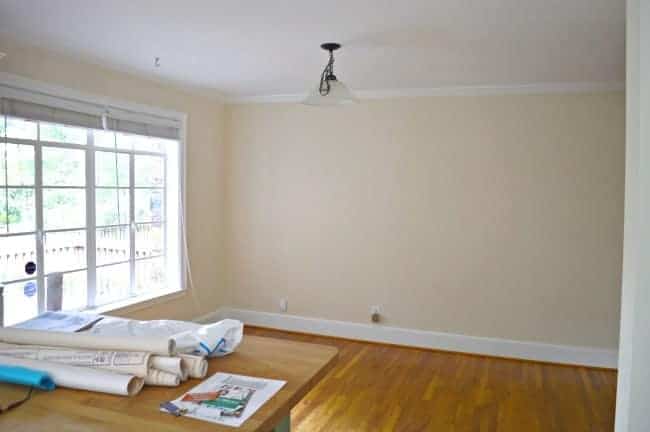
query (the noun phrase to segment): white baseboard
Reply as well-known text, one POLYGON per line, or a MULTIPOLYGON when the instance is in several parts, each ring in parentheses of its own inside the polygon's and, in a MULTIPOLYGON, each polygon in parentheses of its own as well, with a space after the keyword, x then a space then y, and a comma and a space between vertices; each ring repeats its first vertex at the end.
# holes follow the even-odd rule
POLYGON ((224 307, 211 314, 204 315, 196 320, 205 322, 228 318, 238 319, 246 324, 277 329, 353 339, 449 351, 566 364, 608 368, 616 369, 618 354, 616 350, 577 346, 559 345, 494 338, 479 337, 448 333, 330 320, 224 307))
POLYGON ((205 324, 206 323, 212 323, 220 320, 226 318, 223 314, 224 309, 219 309, 216 311, 210 312, 199 316, 193 319, 192 318, 192 322, 205 324))

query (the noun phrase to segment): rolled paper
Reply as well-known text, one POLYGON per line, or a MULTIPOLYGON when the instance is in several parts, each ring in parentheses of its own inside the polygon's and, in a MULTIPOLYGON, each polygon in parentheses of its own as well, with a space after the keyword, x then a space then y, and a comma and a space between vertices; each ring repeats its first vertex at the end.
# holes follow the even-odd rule
POLYGON ((206 377, 208 370, 208 363, 205 357, 187 354, 178 354, 181 360, 188 372, 189 377, 193 378, 197 378, 201 379, 206 377))
POLYGON ((151 354, 143 352, 121 351, 96 351, 73 349, 66 349, 59 347, 51 347, 8 344, 0 343, 0 355, 37 360, 49 361, 76 366, 82 366, 103 369, 125 374, 130 374, 141 378, 145 377, 150 366, 150 361, 151 354))
POLYGON ((140 392, 144 384, 142 379, 131 375, 121 374, 108 371, 84 367, 74 366, 46 361, 17 358, 5 356, 0 356, 0 364, 12 366, 18 366, 42 371, 47 373, 57 386, 90 391, 100 392, 118 395, 131 396, 135 395, 140 392))
POLYGON ((159 386, 166 386, 175 387, 179 385, 181 381, 180 376, 170 373, 152 368, 151 368, 148 373, 144 380, 146 385, 159 386))
POLYGON ((19 366, 12 366, 0 364, 0 382, 4 382, 28 386, 49 391, 54 390, 55 386, 54 382, 47 372, 19 366))
POLYGON ((243 337, 243 323, 237 320, 227 319, 215 323, 203 325, 191 322, 170 320, 139 321, 113 317, 105 317, 87 331, 93 334, 112 336, 135 336, 152 338, 159 337, 170 337, 174 340, 177 353, 204 354, 213 357, 222 356, 233 352, 240 343, 243 337))
POLYGON ((189 371, 186 365, 185 366, 181 360, 181 373, 180 377, 182 381, 187 381, 189 378, 189 371))
POLYGON ((176 357, 160 356, 154 355, 151 359, 151 367, 155 369, 177 375, 181 378, 182 381, 186 381, 188 378, 188 374, 187 367, 183 365, 180 357, 176 357))
POLYGON ((85 332, 71 333, 11 328, 0 328, 0 341, 13 344, 51 346, 91 350, 132 351, 147 352, 169 356, 175 354, 175 342, 172 337, 114 336, 98 335, 85 332))

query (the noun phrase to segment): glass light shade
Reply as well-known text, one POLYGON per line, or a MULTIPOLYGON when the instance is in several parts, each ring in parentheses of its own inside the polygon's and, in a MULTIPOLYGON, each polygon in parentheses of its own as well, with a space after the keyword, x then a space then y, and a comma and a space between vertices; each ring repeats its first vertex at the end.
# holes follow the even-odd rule
POLYGON ((337 80, 329 81, 330 87, 329 93, 325 96, 321 95, 318 87, 313 91, 309 95, 302 104, 316 106, 328 106, 349 104, 356 103, 357 99, 343 83, 337 80))

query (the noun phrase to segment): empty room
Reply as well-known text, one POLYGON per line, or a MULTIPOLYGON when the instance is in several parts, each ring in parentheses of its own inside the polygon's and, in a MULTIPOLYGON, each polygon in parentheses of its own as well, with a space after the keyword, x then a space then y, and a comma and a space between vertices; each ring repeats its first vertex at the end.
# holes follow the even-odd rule
POLYGON ((384 431, 594 431, 647 432, 650 368, 650 122, 650 0, 363 0, 335 1, 109 0, 0 0, 0 430, 12 431, 384 431))

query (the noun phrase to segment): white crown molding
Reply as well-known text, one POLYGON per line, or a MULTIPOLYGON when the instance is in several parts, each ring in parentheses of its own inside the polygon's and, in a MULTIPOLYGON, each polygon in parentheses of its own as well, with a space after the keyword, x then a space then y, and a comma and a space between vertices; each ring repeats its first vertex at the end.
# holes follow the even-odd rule
MULTIPOLYGON (((546 83, 511 85, 492 85, 458 86, 423 88, 386 89, 352 91, 360 99, 381 99, 427 97, 442 96, 471 96, 494 95, 523 94, 583 93, 593 93, 600 92, 621 91, 625 89, 625 82, 573 82, 571 83, 546 83)), ((307 93, 298 93, 296 94, 286 94, 243 96, 231 96, 225 98, 225 102, 229 104, 291 103, 300 103, 307 97, 307 93)))
POLYGON ((618 356, 617 350, 588 347, 550 344, 544 343, 472 336, 386 326, 374 324, 365 324, 305 317, 224 307, 211 314, 204 315, 194 320, 200 322, 209 322, 227 318, 238 319, 246 324, 277 329, 376 342, 409 346, 439 350, 555 363, 608 368, 616 368, 618 356))

